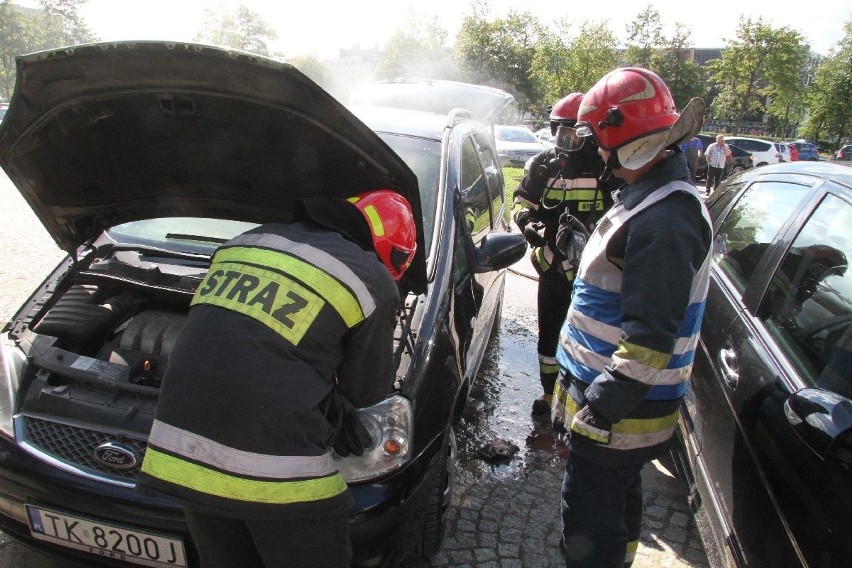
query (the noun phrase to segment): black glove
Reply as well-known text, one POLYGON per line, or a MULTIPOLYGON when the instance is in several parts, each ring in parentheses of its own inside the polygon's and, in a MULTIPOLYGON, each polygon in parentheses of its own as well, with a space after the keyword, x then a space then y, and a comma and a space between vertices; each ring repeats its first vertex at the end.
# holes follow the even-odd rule
POLYGON ((531 221, 531 212, 527 209, 522 209, 516 213, 514 219, 516 224, 522 233, 526 228, 527 224, 531 221))
POLYGON ((577 219, 570 215, 567 210, 560 215, 559 224, 556 235, 556 247, 558 251, 564 255, 566 259, 573 263, 576 269, 577 261, 585 247, 589 237, 589 234, 584 225, 577 219))
POLYGON ((591 407, 591 406, 586 405, 574 416, 570 426, 570 436, 579 435, 594 443, 605 445, 610 444, 612 437, 612 423, 591 407))
POLYGON ((546 241, 542 233, 538 231, 543 229, 542 223, 530 223, 523 229, 523 234, 529 244, 534 247, 541 247, 545 245, 546 241))
POLYGON ((364 449, 371 447, 373 442, 369 433, 361 421, 357 411, 349 400, 334 387, 331 392, 323 402, 325 409, 326 418, 333 427, 335 434, 333 445, 335 452, 340 456, 345 457, 351 454, 359 456, 363 454, 364 449))

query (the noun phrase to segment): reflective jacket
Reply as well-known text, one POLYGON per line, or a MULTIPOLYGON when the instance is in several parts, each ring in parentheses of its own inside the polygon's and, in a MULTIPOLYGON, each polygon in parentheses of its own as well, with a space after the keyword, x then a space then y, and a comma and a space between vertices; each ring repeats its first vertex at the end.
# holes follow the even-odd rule
POLYGON ((329 451, 335 433, 319 407, 336 381, 340 390, 357 408, 374 404, 389 394, 393 383, 393 333, 399 297, 396 284, 375 254, 338 233, 312 223, 267 224, 233 239, 217 249, 208 273, 195 292, 187 321, 170 358, 138 485, 143 493, 168 495, 183 505, 214 514, 244 518, 297 517, 347 514, 352 499, 329 451))
POLYGON ((679 404, 687 388, 703 314, 709 278, 711 222, 694 186, 689 182, 685 159, 681 153, 653 168, 640 183, 632 184, 616 196, 616 203, 599 224, 583 253, 568 315, 562 329, 556 356, 562 371, 554 393, 553 419, 569 428, 575 414, 588 404, 612 424, 612 439, 608 445, 594 444, 584 437, 572 434, 569 444, 572 450, 596 462, 644 462, 658 455, 669 441, 677 422, 679 404), (668 181, 676 174, 678 181, 668 181))
POLYGON ((524 223, 518 221, 527 215, 528 222, 539 222, 543 224, 543 234, 546 244, 532 249, 531 260, 537 272, 542 273, 555 266, 564 271, 568 280, 573 280, 576 268, 557 250, 555 243, 560 215, 567 210, 590 229, 612 203, 609 186, 601 187, 597 178, 604 165, 595 153, 592 160, 585 157, 586 163, 572 168, 571 179, 566 172, 561 171, 553 150, 547 150, 531 158, 525 168, 527 172, 514 193, 513 216, 519 227, 524 223))

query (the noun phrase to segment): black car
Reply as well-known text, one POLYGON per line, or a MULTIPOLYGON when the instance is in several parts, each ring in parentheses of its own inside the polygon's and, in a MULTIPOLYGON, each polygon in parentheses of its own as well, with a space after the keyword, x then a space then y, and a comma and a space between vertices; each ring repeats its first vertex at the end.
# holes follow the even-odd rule
MULTIPOLYGON (((754 167, 753 159, 751 153, 733 144, 728 144, 732 154, 731 158, 726 161, 726 168, 723 177, 726 178, 732 175, 754 167)), ((703 154, 697 159, 696 177, 699 179, 705 179, 707 172, 707 163, 706 158, 703 154)))
POLYGON ((689 481, 691 502, 713 566, 844 567, 852 565, 852 273, 852 169, 823 162, 793 162, 752 169, 723 183, 708 202, 714 227, 713 264, 699 344, 697 348, 690 389, 683 405, 674 456, 678 471, 689 481))
MULTIPOLYGON (((133 492, 169 354, 216 245, 261 222, 290 219, 295 198, 319 194, 346 197, 369 188, 390 188, 406 196, 419 216, 417 256, 400 284, 404 299, 392 348, 398 364, 394 389, 382 403, 360 411, 376 444, 362 455, 335 459, 356 500, 351 521, 355 565, 380 566, 432 555, 441 545, 445 512, 454 484, 455 429, 487 344, 500 319, 505 270, 527 250, 522 235, 509 234, 503 180, 489 126, 476 121, 472 110, 435 113, 363 107, 358 117, 291 66, 249 54, 198 45, 138 42, 88 45, 18 58, 18 83, 0 133, 0 163, 57 243, 69 254, 5 326, 0 337, 0 530, 49 553, 107 565, 198 566, 197 557, 180 508, 166 500, 142 497, 133 492)), ((512 98, 504 93, 495 104, 508 104, 512 98)))

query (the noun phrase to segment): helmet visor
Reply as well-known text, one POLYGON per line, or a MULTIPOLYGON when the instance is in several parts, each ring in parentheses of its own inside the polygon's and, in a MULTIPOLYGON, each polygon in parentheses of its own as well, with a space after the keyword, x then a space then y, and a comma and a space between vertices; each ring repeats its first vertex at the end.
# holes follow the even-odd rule
POLYGON ((559 150, 565 152, 573 152, 578 150, 583 147, 587 137, 591 136, 592 132, 590 128, 584 125, 574 127, 564 126, 558 126, 554 141, 554 146, 559 150))

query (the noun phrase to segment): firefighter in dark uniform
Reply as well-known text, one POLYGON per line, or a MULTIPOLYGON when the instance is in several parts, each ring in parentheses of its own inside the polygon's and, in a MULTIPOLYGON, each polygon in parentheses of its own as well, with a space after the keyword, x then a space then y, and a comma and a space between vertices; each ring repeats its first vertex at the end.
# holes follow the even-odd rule
MULTIPOLYGON (((618 180, 613 178, 604 185, 597 180, 605 167, 592 140, 580 149, 569 152, 558 146, 559 127, 574 127, 583 93, 574 92, 559 100, 551 109, 550 126, 552 134, 557 137, 556 147, 542 152, 531 159, 525 168, 525 175, 514 193, 513 218, 531 246, 531 262, 539 277, 537 297, 539 373, 543 394, 533 402, 532 409, 534 416, 546 417, 550 411, 552 395, 559 367, 555 357, 559 333, 570 303, 577 258, 556 245, 560 224, 569 229, 567 234, 578 234, 577 245, 581 239, 580 233, 591 231, 612 203, 611 191, 617 187, 618 180)), ((579 252, 581 248, 573 247, 572 251, 579 252)))
POLYGON ((373 443, 353 408, 375 405, 391 393, 395 372, 393 365, 393 331, 400 298, 397 283, 412 260, 416 247, 416 228, 409 203, 396 192, 379 189, 348 200, 324 197, 306 198, 297 202, 293 222, 264 224, 218 247, 208 272, 193 297, 188 319, 170 358, 137 489, 145 494, 169 496, 184 507, 189 528, 203 567, 349 567, 351 558, 349 519, 352 498, 332 459, 332 447, 341 455, 359 454, 373 443))

